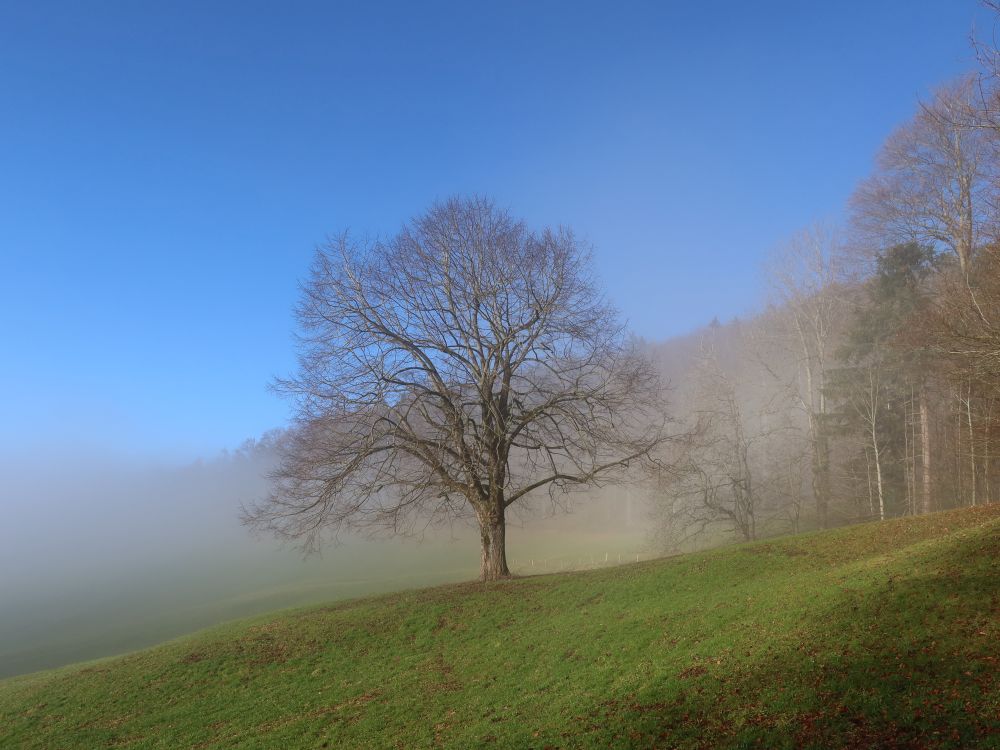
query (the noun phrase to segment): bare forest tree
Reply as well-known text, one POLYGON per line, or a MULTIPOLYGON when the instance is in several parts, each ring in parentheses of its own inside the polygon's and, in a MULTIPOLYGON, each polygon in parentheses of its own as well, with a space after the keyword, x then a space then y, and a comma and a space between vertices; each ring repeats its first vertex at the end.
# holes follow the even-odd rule
POLYGON ((882 423, 882 416, 885 409, 885 401, 881 367, 878 358, 870 358, 858 368, 860 376, 853 388, 847 390, 846 405, 849 410, 853 411, 863 425, 864 451, 868 473, 869 509, 871 514, 881 520, 886 519, 886 487, 884 467, 888 456, 881 434, 883 430, 882 423))
MULTIPOLYGON (((1000 52, 996 28, 995 26, 991 37, 986 39, 974 34, 971 41, 979 65, 975 75, 978 97, 975 105, 962 124, 971 128, 980 127, 1000 133, 1000 52)), ((982 5, 989 9, 1000 19, 1000 0, 982 0, 982 5)))
POLYGON ((983 249, 978 259, 971 280, 949 272, 941 275, 931 319, 931 348, 949 361, 956 371, 965 379, 980 383, 993 383, 1000 372, 1000 247, 991 245, 983 249))
POLYGON ((297 376, 276 384, 297 403, 297 417, 268 497, 245 512, 247 523, 313 549, 339 528, 408 534, 422 525, 462 517, 476 518, 481 535, 483 580, 509 576, 504 539, 508 508, 537 492, 553 497, 572 488, 622 479, 630 465, 655 463, 658 450, 670 439, 663 386, 652 364, 637 352, 592 278, 589 253, 567 229, 532 231, 484 198, 439 203, 388 240, 362 244, 344 234, 318 251, 298 309, 300 356, 297 376))
POLYGON ((782 529, 797 528, 802 484, 801 464, 784 460, 792 455, 800 461, 804 457, 782 439, 795 432, 779 396, 774 390, 764 391, 747 381, 747 363, 739 360, 745 355, 741 345, 746 344, 741 332, 720 342, 716 328, 711 330, 702 345, 683 392, 692 422, 685 448, 661 487, 664 496, 659 505, 661 533, 675 549, 709 532, 733 533, 744 542, 754 540, 769 521, 780 515, 789 523, 782 529), (734 368, 722 360, 736 358, 738 366, 734 368))
POLYGON ((798 365, 790 377, 762 360, 776 384, 805 415, 811 462, 811 486, 817 521, 822 528, 828 526, 831 495, 829 408, 827 393, 827 374, 833 365, 838 333, 848 308, 847 299, 842 291, 844 283, 840 242, 835 232, 816 224, 800 233, 776 252, 769 265, 768 274, 774 310, 767 330, 774 342, 786 350, 798 365))
MULTIPOLYGON (((860 186, 853 199, 854 222, 873 256, 883 248, 899 243, 916 242, 947 251, 959 262, 957 275, 967 284, 972 271, 975 254, 991 231, 996 208, 996 145, 991 129, 978 126, 984 114, 982 103, 983 90, 976 76, 967 76, 935 92, 930 101, 922 105, 915 117, 891 135, 880 153, 877 172, 860 186)), ((926 378, 918 387, 921 467, 921 508, 930 510, 933 486, 928 395, 926 378)), ((971 400, 961 395, 971 388, 970 383, 955 382, 955 397, 970 426, 973 420, 971 400)), ((977 462, 970 443, 968 458, 968 483, 975 494, 977 462)))
POLYGON ((953 399, 960 427, 956 434, 956 447, 965 470, 957 492, 967 496, 972 504, 977 504, 980 489, 988 502, 993 499, 997 458, 996 441, 1000 433, 1000 416, 997 406, 1000 390, 1000 250, 994 244, 980 249, 969 275, 959 274, 947 268, 939 275, 937 288, 924 332, 924 344, 934 356, 953 385, 953 399))
POLYGON ((863 243, 876 250, 889 245, 915 242, 944 248, 953 253, 963 272, 967 273, 972 256, 988 223, 993 201, 992 156, 993 146, 986 131, 966 125, 978 103, 978 90, 975 79, 970 76, 937 91, 929 102, 923 105, 912 120, 899 128, 889 137, 878 156, 876 172, 859 186, 853 198, 854 222, 863 243))

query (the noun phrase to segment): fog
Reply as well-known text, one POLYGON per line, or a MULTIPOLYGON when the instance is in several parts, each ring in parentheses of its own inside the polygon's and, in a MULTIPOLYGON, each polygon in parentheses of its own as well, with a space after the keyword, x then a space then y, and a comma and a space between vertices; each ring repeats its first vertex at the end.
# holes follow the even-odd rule
MULTIPOLYGON (((226 620, 286 607, 477 577, 479 564, 478 541, 466 525, 430 531, 418 539, 370 540, 345 536, 318 556, 305 558, 299 551, 268 538, 254 538, 239 522, 240 505, 264 493, 273 456, 266 445, 249 443, 240 449, 182 465, 96 457, 51 456, 32 462, 7 460, 0 468, 5 478, 0 501, 7 514, 0 532, 0 677, 13 675, 134 650, 226 620)), ((509 535, 511 567, 522 573, 539 573, 633 558, 643 550, 641 501, 618 502, 613 491, 601 497, 575 496, 572 515, 534 512, 530 528, 513 518, 509 535)))

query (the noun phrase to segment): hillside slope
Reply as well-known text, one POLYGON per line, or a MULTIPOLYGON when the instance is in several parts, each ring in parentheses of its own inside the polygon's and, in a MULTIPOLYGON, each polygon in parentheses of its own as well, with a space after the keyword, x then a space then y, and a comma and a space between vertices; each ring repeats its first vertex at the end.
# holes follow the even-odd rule
POLYGON ((455 585, 288 612, 231 624, 128 656, 0 682, 0 748, 288 748, 867 747, 1000 747, 1000 506, 874 524, 584 573, 534 577, 491 585, 455 585))

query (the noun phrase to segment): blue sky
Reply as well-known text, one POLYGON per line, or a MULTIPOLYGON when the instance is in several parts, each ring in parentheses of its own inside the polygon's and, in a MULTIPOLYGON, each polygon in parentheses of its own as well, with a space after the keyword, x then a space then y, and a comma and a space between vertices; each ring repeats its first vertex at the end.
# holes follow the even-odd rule
POLYGON ((885 135, 913 112, 918 95, 972 66, 969 38, 974 20, 987 32, 992 27, 975 0, 903 0, 599 3, 289 3, 0 2, 0 330, 5 354, 0 372, 0 451, 26 457, 65 450, 176 460, 211 454, 286 421, 289 405, 264 390, 270 378, 294 368, 291 309, 314 246, 343 227, 367 234, 388 233, 436 199, 457 193, 487 192, 535 225, 564 223, 592 242, 609 293, 641 336, 662 338, 751 310, 759 299, 758 268, 770 249, 814 218, 836 219, 885 135))

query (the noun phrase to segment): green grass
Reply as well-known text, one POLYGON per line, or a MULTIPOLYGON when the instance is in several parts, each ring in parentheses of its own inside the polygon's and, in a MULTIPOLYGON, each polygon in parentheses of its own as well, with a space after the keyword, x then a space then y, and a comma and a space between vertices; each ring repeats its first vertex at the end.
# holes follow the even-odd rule
POLYGON ((492 585, 459 584, 273 614, 219 627, 136 654, 0 682, 0 748, 370 748, 920 747, 1000 747, 1000 506, 848 528, 595 571, 524 578, 492 585))

